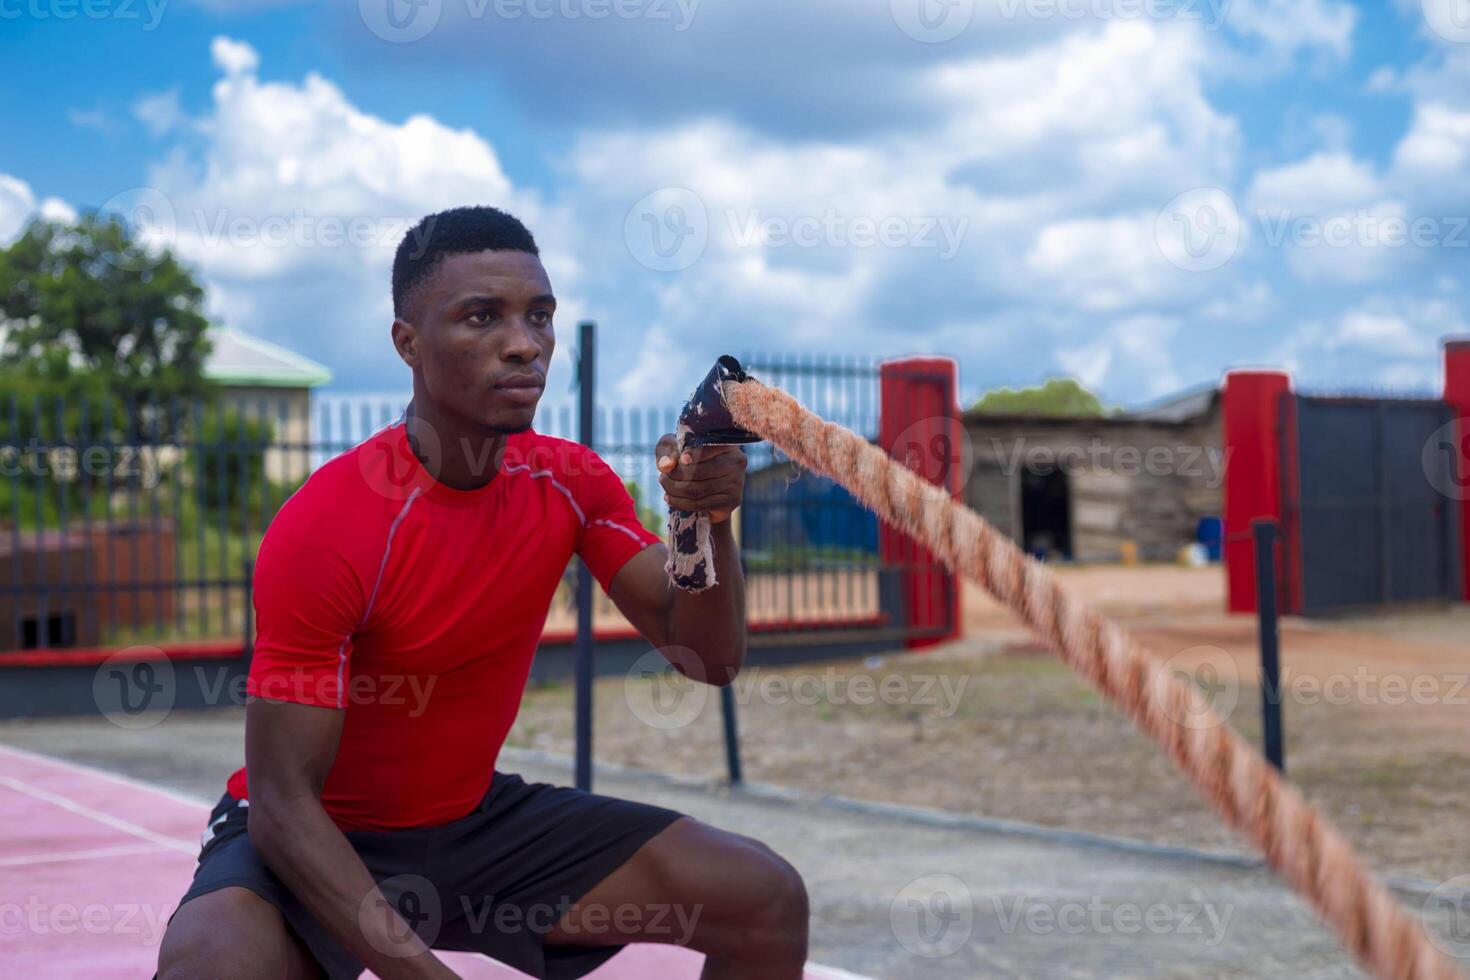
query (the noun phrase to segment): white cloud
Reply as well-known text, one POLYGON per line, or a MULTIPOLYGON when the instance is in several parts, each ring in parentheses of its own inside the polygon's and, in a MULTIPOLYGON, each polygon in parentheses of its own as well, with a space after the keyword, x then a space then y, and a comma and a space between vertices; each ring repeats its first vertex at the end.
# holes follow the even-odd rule
POLYGON ((1416 106, 1411 128, 1396 148, 1394 158, 1394 167, 1407 178, 1432 181, 1454 181, 1462 187, 1470 176, 1470 109, 1459 111, 1438 102, 1421 102, 1416 106))
POLYGON ((186 118, 181 108, 179 88, 175 88, 166 91, 147 94, 136 100, 132 107, 133 114, 143 124, 150 134, 156 137, 166 134, 185 122, 186 118))
POLYGON ((1326 0, 1233 0, 1226 11, 1225 19, 1231 30, 1241 35, 1259 39, 1280 55, 1287 55, 1301 49, 1314 49, 1326 51, 1339 58, 1346 58, 1350 52, 1352 35, 1358 13, 1351 4, 1326 0))
POLYGON ((8 245, 18 237, 31 219, 38 216, 46 220, 61 222, 74 222, 77 216, 75 210, 69 205, 57 198, 47 198, 38 202, 29 184, 13 176, 0 173, 0 246, 8 245))
POLYGON ((1296 163, 1257 172, 1246 197, 1252 207, 1273 213, 1318 214, 1329 213, 1361 204, 1382 194, 1383 185, 1370 164, 1355 159, 1345 151, 1319 153, 1296 163))
POLYGON ((259 64, 259 54, 250 44, 219 35, 211 43, 211 56, 214 64, 229 76, 252 73, 257 69, 259 64))

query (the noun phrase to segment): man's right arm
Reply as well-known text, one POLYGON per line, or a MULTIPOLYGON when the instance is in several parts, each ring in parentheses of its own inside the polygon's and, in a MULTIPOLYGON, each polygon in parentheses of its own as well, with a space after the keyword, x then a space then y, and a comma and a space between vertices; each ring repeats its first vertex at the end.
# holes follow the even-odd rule
POLYGON ((321 791, 337 750, 345 714, 344 710, 254 698, 246 710, 246 765, 250 799, 248 827, 251 841, 269 867, 323 927, 381 979, 454 978, 455 973, 438 960, 382 895, 368 870, 321 804, 321 791))

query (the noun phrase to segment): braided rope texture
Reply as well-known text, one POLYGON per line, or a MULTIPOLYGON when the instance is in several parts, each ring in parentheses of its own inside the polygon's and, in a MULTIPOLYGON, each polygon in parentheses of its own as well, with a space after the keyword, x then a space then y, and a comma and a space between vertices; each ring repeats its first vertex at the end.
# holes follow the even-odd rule
POLYGON ((752 381, 724 383, 724 396, 736 423, 770 441, 803 467, 837 481, 882 518, 920 541, 951 569, 974 579, 1017 615, 1065 661, 1126 714, 1167 753, 1229 825, 1249 838, 1279 875, 1308 902, 1367 970, 1385 980, 1446 980, 1463 977, 1458 968, 1432 945, 1422 927, 1366 870, 1343 835, 1209 708, 1191 684, 1175 677, 1121 628, 1069 594, 1043 565, 1030 558, 973 511, 953 501, 945 489, 928 482, 850 430, 819 418, 785 393, 752 381))

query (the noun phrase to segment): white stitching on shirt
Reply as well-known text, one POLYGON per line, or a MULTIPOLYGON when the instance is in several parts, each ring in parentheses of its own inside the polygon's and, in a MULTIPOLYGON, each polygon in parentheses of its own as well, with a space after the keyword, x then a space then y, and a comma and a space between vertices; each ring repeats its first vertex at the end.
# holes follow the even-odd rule
POLYGON ((522 472, 526 472, 532 478, 544 477, 550 479, 551 483, 566 497, 581 524, 586 525, 587 521, 584 513, 568 488, 555 478, 549 470, 543 470, 531 471, 527 464, 519 464, 505 468, 504 472, 508 474, 522 472))
MULTIPOLYGON (((379 591, 390 554, 393 539, 399 526, 406 517, 413 503, 423 492, 422 487, 415 487, 405 502, 403 507, 390 526, 375 583, 357 628, 361 629, 367 622, 379 591)), ((343 680, 346 658, 346 648, 351 636, 349 633, 344 639, 338 651, 339 662, 337 675, 338 707, 345 707, 344 700, 343 680)))
POLYGON ((592 525, 602 525, 617 529, 627 535, 640 545, 645 543, 639 535, 625 526, 608 519, 596 519, 591 522, 592 525))

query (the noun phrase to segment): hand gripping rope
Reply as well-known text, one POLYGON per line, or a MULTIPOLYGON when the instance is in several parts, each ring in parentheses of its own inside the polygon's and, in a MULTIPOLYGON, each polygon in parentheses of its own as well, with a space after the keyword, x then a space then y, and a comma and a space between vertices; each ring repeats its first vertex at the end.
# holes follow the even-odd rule
MULTIPOLYGON (((722 434, 710 442, 770 440, 800 466, 835 480, 884 520, 919 540, 950 568, 975 580, 1019 617, 1065 661, 1155 740, 1229 824, 1251 840, 1275 871, 1312 906, 1365 968, 1382 979, 1446 980, 1463 976, 1430 942, 1421 925, 1366 870, 1343 835, 1272 769, 1262 756, 1215 715, 1189 683, 1176 678, 1122 629, 1067 593, 1043 565, 1031 559, 980 517, 855 433, 818 417, 785 393, 747 377, 734 358, 725 357, 685 408, 695 429, 703 418, 722 434)), ((707 531, 701 548, 697 531, 686 536, 681 573, 699 583, 710 555, 707 531)))

